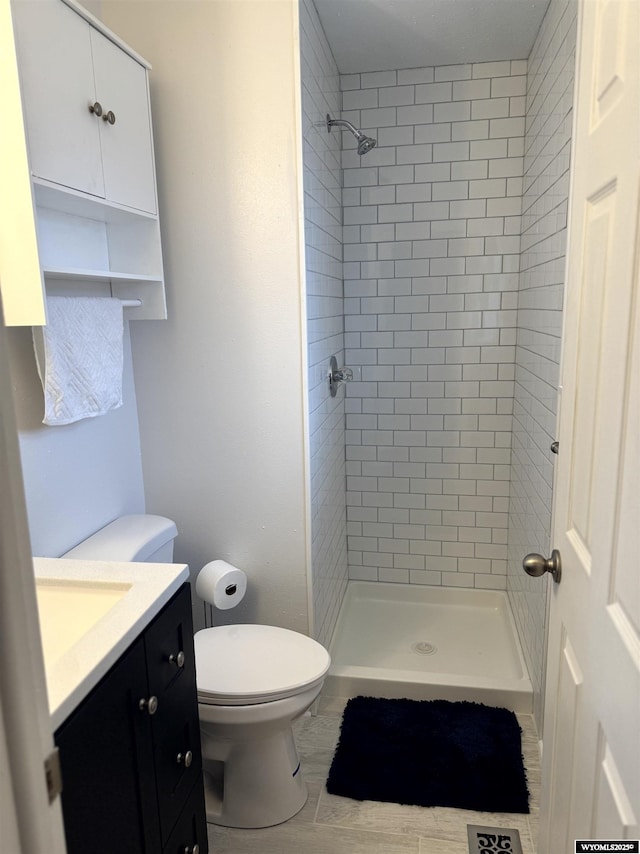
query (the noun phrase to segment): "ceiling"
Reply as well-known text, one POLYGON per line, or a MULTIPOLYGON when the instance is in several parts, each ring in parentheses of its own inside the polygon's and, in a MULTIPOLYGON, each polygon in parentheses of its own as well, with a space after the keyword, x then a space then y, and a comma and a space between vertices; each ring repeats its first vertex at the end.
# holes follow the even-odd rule
POLYGON ((340 72, 352 73, 508 59, 523 59, 528 57, 548 4, 549 0, 314 0, 340 72))

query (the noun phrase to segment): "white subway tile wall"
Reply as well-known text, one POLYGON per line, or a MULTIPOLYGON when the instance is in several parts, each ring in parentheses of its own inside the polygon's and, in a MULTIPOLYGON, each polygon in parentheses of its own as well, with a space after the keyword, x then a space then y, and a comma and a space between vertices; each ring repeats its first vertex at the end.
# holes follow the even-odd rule
POLYGON ((534 689, 534 712, 539 726, 542 718, 544 641, 547 580, 529 578, 521 569, 521 560, 527 552, 551 553, 551 506, 554 459, 549 447, 555 437, 565 258, 565 249, 576 34, 576 1, 552 0, 529 58, 527 93, 520 278, 513 429, 512 468, 509 519, 507 588, 534 689))
POLYGON ((358 370, 358 380, 348 385, 346 446, 349 578, 499 589, 506 588, 507 538, 525 120, 526 61, 517 60, 342 76, 343 117, 378 139, 378 147, 360 159, 350 135, 343 135, 345 363, 358 370))
POLYGON ((345 437, 344 394, 330 398, 326 378, 330 355, 335 353, 341 363, 344 355, 340 133, 327 134, 325 119, 327 113, 337 117, 340 110, 339 74, 312 1, 301 0, 300 12, 305 235, 309 389, 309 432, 311 471, 312 590, 314 611, 315 637, 326 646, 331 637, 347 581, 344 441, 345 437))

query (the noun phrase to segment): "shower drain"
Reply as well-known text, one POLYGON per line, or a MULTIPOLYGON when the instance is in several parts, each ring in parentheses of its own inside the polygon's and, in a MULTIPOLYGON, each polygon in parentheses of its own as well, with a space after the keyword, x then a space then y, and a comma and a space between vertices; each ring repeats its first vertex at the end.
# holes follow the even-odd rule
POLYGON ((425 641, 419 641, 412 644, 411 647, 412 651, 418 654, 423 655, 434 655, 437 651, 437 646, 429 642, 425 641))

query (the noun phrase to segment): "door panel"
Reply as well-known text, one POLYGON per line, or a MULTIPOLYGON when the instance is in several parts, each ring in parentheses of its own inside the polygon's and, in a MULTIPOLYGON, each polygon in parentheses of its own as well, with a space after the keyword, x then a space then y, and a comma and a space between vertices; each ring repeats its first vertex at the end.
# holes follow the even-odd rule
POLYGON ((579 716, 582 697, 583 674, 567 636, 566 630, 562 630, 563 640, 560 651, 560 660, 557 667, 558 681, 554 696, 557 695, 558 713, 555 719, 554 742, 557 746, 554 756, 552 773, 556 785, 557 797, 551 805, 550 823, 552 832, 549 838, 550 851, 568 850, 563 818, 571 813, 571 795, 570 772, 574 765, 575 739, 575 723, 579 716))
POLYGON ((630 839, 634 830, 635 817, 633 807, 627 796, 625 785, 614 758, 601 731, 602 755, 597 771, 596 798, 597 804, 593 831, 596 837, 614 839, 630 839))
POLYGON ((596 416, 600 384, 603 379, 599 370, 603 340, 604 304, 607 257, 610 249, 611 209, 615 202, 611 197, 616 188, 609 187, 588 205, 585 230, 585 256, 583 264, 585 278, 580 309, 580 337, 578 343, 575 414, 572 440, 573 462, 570 486, 569 532, 571 533, 574 547, 581 552, 580 564, 588 574, 591 570, 591 529, 593 502, 593 470, 596 436, 596 416))
POLYGON ((65 834, 69 854, 116 854, 144 854, 161 849, 152 750, 151 717, 138 711, 139 698, 147 696, 147 684, 144 643, 139 639, 60 728, 54 738, 59 748, 63 782, 62 800, 65 819, 65 834))
POLYGON ((589 0, 580 4, 578 67, 576 99, 559 428, 560 451, 556 475, 553 545, 562 553, 563 579, 551 592, 541 820, 540 854, 573 850, 573 839, 637 838, 640 813, 640 730, 637 719, 640 702, 640 584, 638 569, 640 514, 640 465, 638 313, 638 241, 640 170, 640 65, 637 42, 640 31, 640 5, 634 0, 589 0))
POLYGON ((145 68, 96 30, 91 27, 91 46, 93 57, 96 93, 105 111, 113 111, 116 123, 112 124, 101 119, 99 123, 103 161, 105 193, 107 199, 138 209, 156 213, 151 129, 147 88, 147 76, 145 68))
POLYGON ((101 121, 88 107, 96 101, 88 23, 59 0, 15 0, 13 7, 16 31, 23 101, 32 173, 39 177, 98 196, 104 195, 99 134, 101 121))

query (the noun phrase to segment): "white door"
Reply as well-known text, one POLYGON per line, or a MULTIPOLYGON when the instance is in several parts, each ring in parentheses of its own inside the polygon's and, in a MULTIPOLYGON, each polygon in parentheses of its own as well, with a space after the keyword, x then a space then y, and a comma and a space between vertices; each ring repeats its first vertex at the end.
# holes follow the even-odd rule
POLYGON ((570 215, 559 435, 560 446, 556 476, 553 546, 561 551, 564 577, 551 593, 544 738, 540 854, 574 852, 574 839, 638 839, 640 815, 640 290, 639 284, 640 130, 640 3, 636 0, 581 0, 573 172, 570 215))
POLYGON ((43 325, 46 321, 44 285, 39 262, 35 217, 18 75, 16 48, 14 38, 10 0, 0 0, 0 113, 2 128, 0 135, 0 241, 0 293, 6 325, 43 325))
POLYGON ((156 214, 156 202, 150 115, 146 69, 139 63, 94 28, 90 28, 96 93, 104 110, 103 119, 99 122, 103 164, 105 195, 109 200, 152 213, 156 214), (113 113, 114 124, 104 120, 104 114, 113 113))
POLYGON ((88 107, 96 101, 94 84, 89 24, 60 0, 14 0, 13 7, 24 108, 32 173, 39 177, 98 196, 104 196, 104 191, 99 134, 101 121, 88 107))
MULTIPOLYGON (((0 651, 0 850, 12 854, 64 854, 65 848, 60 797, 49 802, 43 761, 52 752, 53 742, 40 637, 32 562, 7 349, 5 345, 6 333, 0 308, 0 651)), ((10 308, 13 323, 44 322, 43 306, 34 217, 20 101, 10 1, 0 0, 0 118, 3 132, 0 137, 0 273, 3 305, 10 308)))
MULTIPOLYGON (((1 820, 0 850, 9 854, 65 854, 65 846, 60 796, 49 802, 45 772, 45 760, 53 750, 53 736, 49 713, 24 494, 5 338, 5 329, 0 310, 0 484, 0 636, 0 780, 1 820)), ((5 269, 5 254, 0 259, 0 280, 5 269)))

